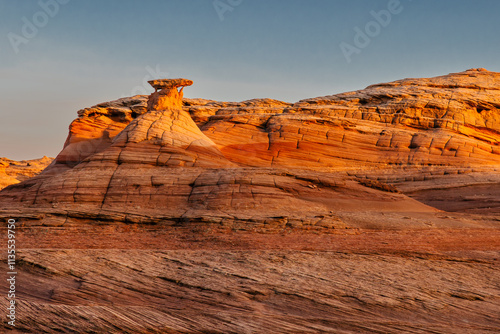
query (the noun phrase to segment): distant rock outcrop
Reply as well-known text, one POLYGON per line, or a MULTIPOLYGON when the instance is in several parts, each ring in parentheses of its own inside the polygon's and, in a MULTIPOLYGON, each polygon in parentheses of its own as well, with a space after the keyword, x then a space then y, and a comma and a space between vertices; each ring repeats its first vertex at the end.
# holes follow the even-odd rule
MULTIPOLYGON (((122 211, 121 220, 138 213, 171 218, 198 219, 217 210, 223 220, 264 222, 286 213, 287 219, 312 220, 319 215, 324 220, 336 220, 329 212, 339 212, 339 208, 329 205, 329 199, 366 190, 366 182, 350 184, 353 175, 364 178, 369 176, 359 170, 392 170, 393 182, 413 180, 430 168, 444 168, 443 173, 456 174, 461 169, 469 170, 500 165, 500 74, 481 70, 469 70, 465 72, 429 79, 408 79, 372 86, 359 91, 304 100, 292 104, 269 99, 258 99, 236 103, 184 98, 180 87, 191 85, 193 81, 182 79, 150 81, 156 91, 148 97, 138 96, 101 104, 79 111, 79 117, 70 125, 70 132, 64 148, 55 161, 41 176, 4 191, 0 198, 5 203, 51 208, 55 204, 62 210, 86 209, 103 213, 107 210, 122 211), (308 184, 323 190, 312 195, 308 184), (296 208, 291 216, 287 214, 290 207, 296 208)), ((386 195, 381 185, 376 196, 368 196, 393 203, 393 209, 401 205, 416 209, 417 203, 403 204, 401 195, 386 195)), ((377 183, 385 180, 376 176, 377 183)))
POLYGON ((0 158, 0 190, 10 185, 15 184, 21 182, 38 174, 48 166, 53 160, 53 158, 49 158, 45 156, 43 158, 39 159, 16 161, 5 158, 0 158))
POLYGON ((371 86, 364 90, 305 100, 292 104, 266 100, 245 102, 237 104, 210 102, 188 107, 195 121, 199 122, 202 130, 220 146, 223 153, 233 161, 256 166, 330 167, 377 164, 416 166, 448 165, 453 166, 492 165, 500 163, 500 125, 499 102, 500 74, 479 70, 470 70, 465 72, 429 79, 407 79, 390 83, 371 86))

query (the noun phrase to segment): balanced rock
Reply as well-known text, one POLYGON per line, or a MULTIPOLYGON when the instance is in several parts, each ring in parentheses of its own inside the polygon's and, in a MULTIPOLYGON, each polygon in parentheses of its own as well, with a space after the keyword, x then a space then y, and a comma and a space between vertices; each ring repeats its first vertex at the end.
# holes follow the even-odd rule
POLYGON ((156 90, 167 89, 171 89, 180 87, 191 86, 194 82, 191 80, 179 78, 180 79, 160 79, 148 81, 149 84, 153 86, 156 90))
MULTIPOLYGON (((500 154, 498 81, 500 74, 483 70, 469 70, 464 72, 428 79, 408 79, 371 86, 364 90, 304 100, 292 104, 269 99, 257 99, 238 103, 184 98, 183 107, 203 133, 214 142, 227 159, 242 166, 269 167, 316 167, 347 168, 354 163, 369 166, 384 164, 395 166, 470 166, 494 165, 498 163, 500 154)), ((80 117, 72 123, 65 148, 57 159, 59 167, 65 165, 72 167, 110 144, 113 139, 131 121, 146 111, 148 96, 136 96, 99 105, 79 112, 80 117)), ((175 89, 191 82, 184 79, 157 81, 155 85, 160 90, 149 97, 150 109, 163 109, 162 104, 174 104, 178 107, 183 94, 175 89)))

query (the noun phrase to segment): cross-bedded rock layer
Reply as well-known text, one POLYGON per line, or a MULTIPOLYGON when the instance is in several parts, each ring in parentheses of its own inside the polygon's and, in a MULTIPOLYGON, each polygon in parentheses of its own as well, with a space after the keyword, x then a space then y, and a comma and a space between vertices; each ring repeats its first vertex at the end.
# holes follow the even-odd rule
POLYGON ((18 219, 19 266, 19 330, 41 333, 159 333, 338 333, 477 333, 498 331, 498 282, 500 153, 500 74, 479 69, 430 79, 408 79, 368 87, 359 91, 287 103, 266 98, 235 103, 183 98, 181 88, 192 83, 184 79, 153 81, 156 93, 104 103, 79 111, 62 152, 41 175, 9 187, 0 193, 0 217, 18 219))
MULTIPOLYGON (((292 104, 268 99, 260 99, 234 103, 195 99, 182 99, 182 92, 176 88, 192 83, 185 79, 155 81, 158 90, 149 97, 138 96, 101 104, 79 111, 79 117, 70 125, 70 132, 64 148, 55 161, 41 176, 5 190, 1 196, 2 202, 30 207, 72 210, 84 208, 95 211, 110 209, 131 213, 144 212, 153 217, 158 211, 163 216, 194 218, 218 210, 220 216, 241 219, 257 216, 268 218, 279 216, 291 206, 296 217, 312 217, 338 211, 337 207, 327 204, 329 198, 340 198, 356 188, 366 189, 365 185, 346 185, 353 177, 371 169, 398 170, 403 169, 402 181, 436 173, 465 173, 488 165, 493 169, 500 164, 500 74, 480 69, 429 79, 409 79, 371 86, 359 91, 305 100, 292 104)), ((389 201, 394 203, 394 209, 404 200, 394 193, 389 201)), ((388 201, 386 194, 376 189, 379 194, 369 197, 388 201)), ((412 210, 423 210, 418 203, 412 203, 412 210)))
MULTIPOLYGON (((498 81, 500 74, 479 70, 470 70, 465 72, 429 79, 407 79, 390 83, 371 86, 364 90, 305 100, 293 104, 267 99, 253 100, 236 103, 184 99, 184 110, 188 111, 201 130, 216 143, 227 158, 237 164, 246 166, 331 167, 373 164, 406 165, 443 165, 462 166, 498 164, 500 155, 500 127, 498 81)), ((75 152, 70 159, 64 151, 58 161, 81 161, 121 131, 129 121, 146 111, 146 96, 136 96, 85 109, 79 113, 80 117, 72 124, 68 141, 68 151, 75 152), (76 143, 86 142, 84 150, 78 150, 76 143), (100 143, 91 143, 96 139, 100 139, 100 143)))

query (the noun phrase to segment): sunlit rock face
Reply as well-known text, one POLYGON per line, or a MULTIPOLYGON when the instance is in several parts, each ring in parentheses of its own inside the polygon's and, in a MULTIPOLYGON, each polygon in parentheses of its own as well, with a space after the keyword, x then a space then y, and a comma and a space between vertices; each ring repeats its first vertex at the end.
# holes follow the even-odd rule
POLYGON ((30 178, 35 176, 47 167, 54 159, 44 156, 43 158, 30 160, 17 161, 5 158, 0 158, 0 190, 10 185, 19 183, 30 178))
POLYGON ((407 79, 390 83, 371 86, 364 90, 304 100, 291 104, 270 100, 258 100, 239 103, 201 102, 189 107, 189 111, 202 130, 220 146, 223 152, 230 160, 249 165, 266 166, 329 167, 375 164, 427 166, 438 165, 462 166, 498 164, 500 157, 499 74, 479 69, 430 79, 407 79))
MULTIPOLYGON (((423 332, 455 333, 496 332, 498 328, 500 209, 500 74, 476 69, 429 79, 408 79, 371 86, 363 90, 287 103, 270 99, 257 99, 237 103, 183 98, 183 87, 193 84, 189 79, 168 79, 151 81, 156 91, 149 96, 129 97, 83 109, 73 121, 63 150, 41 174, 0 191, 0 218, 17 220, 16 234, 19 308, 18 329, 23 332, 50 333, 296 333, 423 332)), ((0 160, 0 176, 13 168, 12 162, 0 160)), ((0 300, 6 310, 8 300, 0 300)))
MULTIPOLYGON (((293 104, 269 99, 259 99, 236 103, 184 98, 183 106, 204 134, 213 141, 228 160, 242 166, 331 167, 373 164, 428 166, 437 165, 464 166, 497 164, 500 158, 499 133, 500 126, 498 84, 499 74, 480 69, 476 69, 429 79, 406 79, 390 83, 375 85, 359 91, 304 100, 293 104)), ((119 133, 134 119, 146 112, 147 96, 137 96, 98 105, 79 112, 79 118, 72 123, 65 148, 57 158, 59 164, 74 165, 109 145, 114 137, 119 133)), ((181 107, 182 92, 177 92, 177 88, 161 90, 149 96, 150 111, 167 109, 171 106, 181 107)))
MULTIPOLYGON (((500 94, 500 74, 478 69, 430 79, 408 79, 372 86, 360 91, 303 100, 293 104, 269 99, 250 100, 238 103, 183 98, 183 88, 193 82, 182 78, 150 81, 155 90, 149 97, 137 96, 101 104, 78 112, 79 117, 70 125, 70 132, 64 148, 53 164, 38 177, 2 193, 1 200, 23 206, 53 207, 55 202, 60 209, 91 208, 95 210, 119 210, 125 212, 146 212, 150 215, 197 217, 211 211, 225 212, 232 219, 255 217, 264 220, 290 213, 288 208, 294 207, 293 215, 302 221, 341 210, 328 199, 367 187, 357 184, 349 185, 351 176, 362 171, 384 170, 385 176, 373 176, 377 182, 417 180, 433 175, 432 168, 446 168, 439 173, 458 174, 477 167, 500 165, 500 94), (311 182, 325 191, 309 194, 311 182), (392 170, 393 179, 387 178, 387 170, 392 170)), ((410 199, 379 192, 375 195, 365 195, 393 203, 395 207, 410 199)), ((357 200, 351 199, 349 206, 357 200)))

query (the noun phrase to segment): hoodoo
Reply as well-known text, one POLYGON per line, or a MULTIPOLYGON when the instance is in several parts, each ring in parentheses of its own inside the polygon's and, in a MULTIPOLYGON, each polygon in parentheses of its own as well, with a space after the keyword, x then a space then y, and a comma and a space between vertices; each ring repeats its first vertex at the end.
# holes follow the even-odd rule
POLYGON ((148 110, 163 110, 167 108, 175 108, 173 107, 181 108, 182 106, 183 90, 185 86, 190 86, 194 83, 190 80, 184 79, 163 79, 159 80, 153 80, 148 82, 156 91, 152 94, 150 96, 148 100, 148 110), (179 91, 176 88, 181 87, 179 91))

